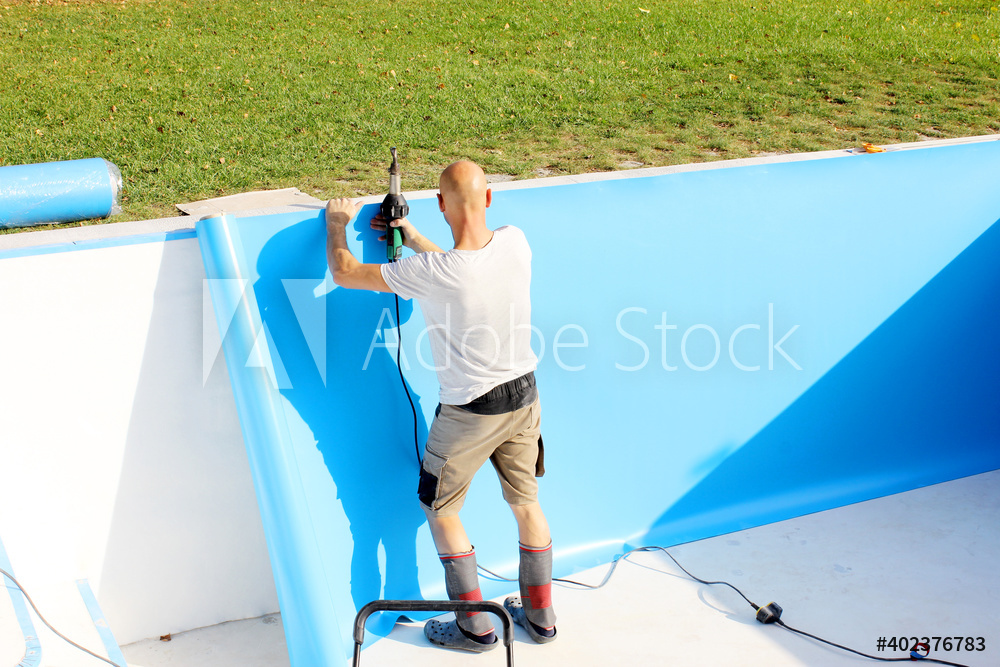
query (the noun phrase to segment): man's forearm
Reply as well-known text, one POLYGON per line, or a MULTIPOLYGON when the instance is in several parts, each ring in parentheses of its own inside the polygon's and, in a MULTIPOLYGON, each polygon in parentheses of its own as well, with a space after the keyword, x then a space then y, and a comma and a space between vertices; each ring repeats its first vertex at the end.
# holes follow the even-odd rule
POLYGON ((419 233, 416 233, 407 245, 413 250, 418 253, 425 252, 444 252, 441 248, 419 233))
POLYGON ((338 225, 329 225, 327 231, 328 236, 327 255, 329 267, 334 279, 356 267, 359 263, 350 251, 347 245, 346 229, 338 225))
POLYGON ((359 289, 383 292, 392 292, 381 273, 381 265, 373 263, 365 264, 358 261, 347 247, 346 229, 339 225, 328 225, 327 259, 334 282, 339 286, 351 289, 359 289))
POLYGON ((387 292, 391 291, 381 273, 381 266, 377 264, 362 264, 356 259, 348 248, 346 232, 346 227, 361 209, 361 203, 342 198, 328 200, 325 213, 327 236, 327 260, 334 282, 341 287, 387 292))

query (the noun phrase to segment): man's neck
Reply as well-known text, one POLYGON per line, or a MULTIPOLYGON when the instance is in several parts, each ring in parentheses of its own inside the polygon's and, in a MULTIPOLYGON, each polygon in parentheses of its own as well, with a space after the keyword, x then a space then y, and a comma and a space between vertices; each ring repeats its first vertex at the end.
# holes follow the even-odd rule
POLYGON ((493 232, 486 227, 485 218, 476 220, 469 220, 464 223, 457 224, 452 227, 455 249, 464 250, 479 250, 486 246, 493 238, 493 232))

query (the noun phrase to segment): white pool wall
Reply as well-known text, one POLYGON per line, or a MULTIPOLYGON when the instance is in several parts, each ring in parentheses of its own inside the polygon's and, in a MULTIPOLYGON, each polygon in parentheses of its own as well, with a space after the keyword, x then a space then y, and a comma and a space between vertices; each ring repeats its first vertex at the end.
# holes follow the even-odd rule
POLYGON ((20 257, 0 261, 0 532, 18 576, 29 589, 89 578, 119 643, 275 612, 278 606, 247 461, 225 365, 221 354, 203 381, 202 342, 202 262, 195 238, 20 257))

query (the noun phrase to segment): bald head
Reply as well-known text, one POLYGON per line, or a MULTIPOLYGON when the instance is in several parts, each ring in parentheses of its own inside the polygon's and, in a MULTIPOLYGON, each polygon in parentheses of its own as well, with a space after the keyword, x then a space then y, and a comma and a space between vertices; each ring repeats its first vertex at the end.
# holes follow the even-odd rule
POLYGON ((488 186, 485 174, 478 165, 470 161, 459 161, 448 166, 441 174, 439 184, 441 194, 447 207, 459 209, 484 209, 488 206, 487 197, 488 186))
POLYGON ((448 166, 441 174, 439 184, 440 192, 437 196, 440 210, 451 228, 456 249, 473 250, 484 247, 493 236, 486 226, 486 209, 490 207, 492 199, 492 193, 488 186, 484 172, 477 164, 469 161, 459 161, 448 166))

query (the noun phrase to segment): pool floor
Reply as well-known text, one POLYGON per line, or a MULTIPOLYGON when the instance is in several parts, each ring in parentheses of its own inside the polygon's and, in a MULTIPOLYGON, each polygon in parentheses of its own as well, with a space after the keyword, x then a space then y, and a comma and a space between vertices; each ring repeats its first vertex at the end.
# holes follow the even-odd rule
MULTIPOLYGON (((784 608, 783 620, 790 625, 861 651, 886 657, 907 657, 906 653, 877 652, 878 637, 983 637, 986 651, 932 652, 930 656, 974 667, 1000 664, 1000 575, 995 565, 1000 543, 1000 470, 974 476, 675 547, 670 550, 687 569, 704 580, 729 580, 759 605, 775 601, 784 608)), ((554 592, 560 639, 549 645, 535 645, 519 630, 514 653, 518 667, 596 665, 729 665, 747 661, 775 665, 861 665, 872 661, 829 648, 774 626, 759 625, 748 605, 727 587, 700 585, 686 578, 664 555, 643 552, 620 566, 608 585, 594 592, 560 587, 554 592)), ((288 664, 278 617, 265 617, 185 633, 166 643, 150 640, 123 647, 131 667, 217 666, 278 667, 288 664)), ((424 641, 420 623, 399 623, 389 637, 370 644, 363 652, 362 665, 369 667, 406 664, 416 667, 506 664, 502 649, 480 656, 436 649, 424 641)), ((573 575, 579 580, 594 584, 603 578, 607 565, 573 575)))

